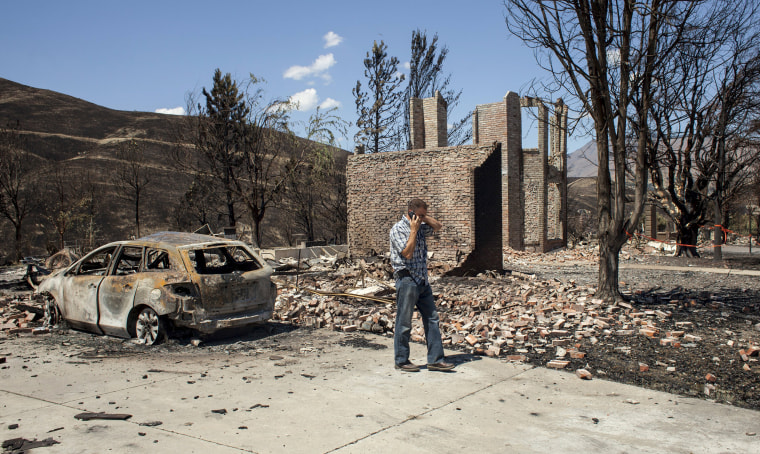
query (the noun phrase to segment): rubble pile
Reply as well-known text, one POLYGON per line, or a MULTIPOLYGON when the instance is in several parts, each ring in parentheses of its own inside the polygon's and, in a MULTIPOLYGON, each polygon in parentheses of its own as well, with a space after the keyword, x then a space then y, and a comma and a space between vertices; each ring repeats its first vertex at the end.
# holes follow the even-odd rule
POLYGON ((48 328, 43 327, 44 311, 40 303, 31 298, 31 292, 24 294, 19 294, 12 296, 7 296, 0 298, 0 332, 4 332, 8 334, 15 334, 26 333, 41 334, 49 332, 48 328))
MULTIPOLYGON (((611 305, 595 297, 596 287, 558 280, 538 280, 535 275, 513 271, 503 275, 488 273, 467 277, 447 276, 443 274, 449 267, 433 262, 431 266, 431 280, 439 312, 444 345, 480 355, 499 357, 512 361, 530 361, 536 354, 555 358, 546 363, 547 367, 563 369, 574 360, 583 360, 587 349, 601 342, 623 344, 622 339, 638 336, 654 339, 663 348, 696 347, 702 340, 691 322, 677 319, 672 315, 695 310, 720 311, 723 306, 720 295, 706 293, 698 301, 677 292, 656 293, 637 291, 627 295, 630 303, 621 301, 611 305)), ((372 264, 361 260, 355 265, 345 262, 332 269, 311 263, 309 273, 293 276, 275 276, 281 291, 276 306, 275 319, 306 327, 331 329, 345 332, 364 331, 392 336, 395 320, 394 284, 389 264, 379 259, 372 264)), ((735 345, 734 354, 745 362, 745 370, 750 370, 760 350, 755 344, 735 345)), ((424 332, 419 314, 415 312, 411 337, 413 341, 424 342, 424 332)), ((641 363, 638 370, 648 370, 650 365, 641 363)), ((574 366, 582 366, 583 362, 576 361, 574 366)), ((582 378, 591 378, 583 372, 582 378)))
MULTIPOLYGON (((597 265, 599 254, 598 245, 583 243, 568 249, 560 249, 543 254, 527 251, 518 251, 510 249, 505 249, 505 266, 515 265, 536 264, 577 265, 597 265)), ((654 256, 672 255, 676 247, 670 248, 668 244, 658 242, 628 241, 620 251, 619 259, 622 263, 627 261, 640 262, 644 261, 644 256, 654 256)))

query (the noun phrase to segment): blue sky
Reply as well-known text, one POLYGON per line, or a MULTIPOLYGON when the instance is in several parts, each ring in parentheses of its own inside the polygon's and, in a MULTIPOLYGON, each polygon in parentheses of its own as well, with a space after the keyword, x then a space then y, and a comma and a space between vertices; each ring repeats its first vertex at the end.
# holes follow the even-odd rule
MULTIPOLYGON (((314 107, 336 105, 342 118, 353 123, 357 117, 351 90, 363 76, 363 59, 375 40, 387 43, 389 54, 397 56, 402 63, 409 61, 409 44, 412 31, 418 28, 439 36, 439 42, 450 48, 444 70, 452 75, 452 86, 463 90, 455 120, 479 104, 499 101, 507 91, 526 92, 531 79, 546 76, 535 63, 532 51, 515 38, 509 36, 504 23, 504 6, 501 0, 476 0, 465 2, 416 0, 375 2, 332 0, 310 1, 141 1, 50 1, 3 1, 3 25, 0 29, 0 77, 31 86, 57 91, 114 109, 136 111, 184 108, 188 93, 199 93, 202 87, 210 88, 214 70, 218 68, 242 82, 252 73, 266 80, 266 94, 270 99, 296 97, 305 111, 293 113, 294 120, 306 120, 314 107)), ((588 136, 569 139, 570 152, 589 140, 588 136)), ((353 149, 353 130, 342 144, 344 148, 353 149)), ((524 146, 535 145, 534 135, 527 131, 524 146)))

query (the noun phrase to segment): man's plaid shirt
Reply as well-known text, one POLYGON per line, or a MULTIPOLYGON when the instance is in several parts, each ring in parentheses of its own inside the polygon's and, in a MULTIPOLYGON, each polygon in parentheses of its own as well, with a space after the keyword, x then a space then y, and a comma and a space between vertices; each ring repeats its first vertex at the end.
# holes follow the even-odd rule
POLYGON ((399 271, 404 269, 408 270, 417 284, 422 285, 428 284, 427 263, 427 246, 425 236, 433 231, 433 228, 428 225, 423 223, 417 233, 415 248, 411 259, 404 258, 401 253, 405 246, 411 233, 410 221, 406 216, 402 216, 402 219, 393 226, 390 231, 390 258, 394 271, 399 271))

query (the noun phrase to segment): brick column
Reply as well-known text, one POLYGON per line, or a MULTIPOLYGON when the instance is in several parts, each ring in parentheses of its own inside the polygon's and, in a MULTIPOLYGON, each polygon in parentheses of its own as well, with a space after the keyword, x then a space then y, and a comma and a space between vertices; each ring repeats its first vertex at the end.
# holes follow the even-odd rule
POLYGON ((539 226, 540 231, 539 246, 541 252, 547 252, 547 232, 548 210, 548 183, 547 179, 548 159, 548 155, 549 151, 548 146, 548 120, 547 109, 543 102, 537 100, 538 114, 538 149, 541 163, 540 176, 539 175, 541 189, 539 195, 540 213, 539 226))
POLYGON ((560 112, 559 131, 559 145, 558 147, 561 159, 559 161, 561 168, 561 180, 562 202, 560 218, 562 225, 562 231, 563 247, 567 248, 568 234, 567 235, 568 221, 568 205, 567 194, 568 190, 567 171, 567 135, 568 133, 567 126, 568 106, 563 103, 561 98, 557 103, 557 108, 560 112))
POLYGON ((411 149, 424 149, 426 145, 425 142, 425 122, 423 110, 423 100, 418 98, 410 98, 410 104, 409 108, 410 118, 410 129, 411 149))
POLYGON ((522 167, 522 135, 520 97, 516 92, 507 92, 503 99, 504 112, 506 119, 505 124, 504 139, 502 143, 502 214, 503 218, 502 229, 502 238, 505 244, 515 250, 522 250, 524 246, 523 218, 524 218, 521 171, 522 167))
POLYGON ((645 208, 645 221, 644 226, 645 230, 644 234, 652 238, 657 238, 657 222, 656 205, 649 203, 645 208))
POLYGON ((446 114, 447 105, 446 101, 437 90, 434 97, 423 99, 423 101, 425 140, 426 148, 441 147, 445 147, 448 145, 447 138, 447 112, 446 114))
POLYGON ((472 119, 472 131, 473 145, 476 145, 480 143, 479 138, 479 123, 478 110, 476 105, 476 109, 473 110, 472 119))

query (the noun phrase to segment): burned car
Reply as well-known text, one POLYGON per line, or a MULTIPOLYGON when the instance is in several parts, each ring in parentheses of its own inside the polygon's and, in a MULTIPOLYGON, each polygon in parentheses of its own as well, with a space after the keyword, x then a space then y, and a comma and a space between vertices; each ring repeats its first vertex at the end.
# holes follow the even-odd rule
POLYGON ((47 321, 51 326, 64 322, 74 328, 121 337, 135 337, 150 345, 162 340, 171 326, 184 327, 208 333, 224 328, 238 327, 267 321, 272 316, 277 290, 271 279, 272 268, 242 242, 203 235, 173 232, 162 232, 136 240, 115 242, 99 247, 71 265, 50 275, 42 281, 35 293, 44 300, 47 321))

